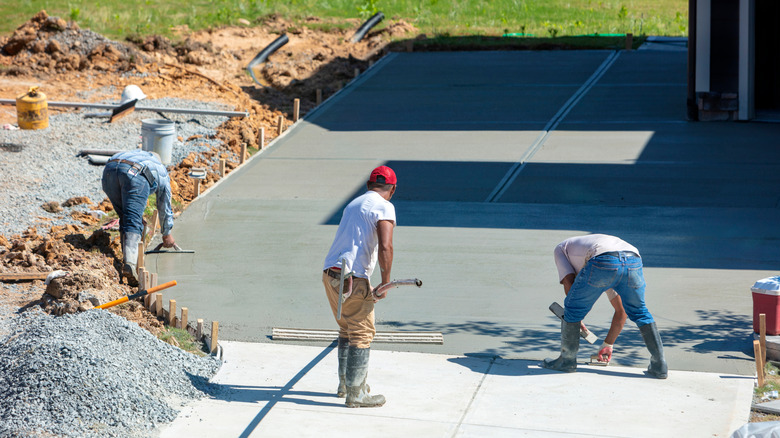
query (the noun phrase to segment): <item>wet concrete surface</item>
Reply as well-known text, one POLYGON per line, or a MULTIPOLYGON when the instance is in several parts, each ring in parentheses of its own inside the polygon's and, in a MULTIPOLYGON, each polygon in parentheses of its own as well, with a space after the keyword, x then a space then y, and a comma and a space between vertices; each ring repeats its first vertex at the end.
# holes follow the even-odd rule
MULTIPOLYGON (((362 191, 370 169, 385 163, 397 172, 394 278, 420 277, 422 289, 396 289, 377 308, 378 331, 427 330, 443 332, 444 345, 375 344, 375 349, 530 360, 557 356, 560 343, 559 323, 547 306, 564 298, 552 257, 553 247, 567 237, 589 233, 615 234, 637 246, 644 258, 648 306, 658 323, 670 369, 753 375, 751 284, 780 269, 779 227, 780 124, 685 122, 685 52, 565 52, 398 53, 387 56, 265 150, 199 198, 175 221, 174 236, 181 247, 197 250, 194 255, 149 255, 146 262, 162 281, 176 279, 179 285, 164 295, 189 308, 190 319, 219 320, 221 340, 270 342, 271 327, 335 328, 321 282, 322 264, 345 204, 362 191)), ((629 320, 615 347, 615 365, 646 368, 649 357, 637 328, 629 320)), ((602 339, 609 327, 612 306, 602 297, 584 322, 602 339)), ((581 361, 598 350, 582 342, 581 361)))

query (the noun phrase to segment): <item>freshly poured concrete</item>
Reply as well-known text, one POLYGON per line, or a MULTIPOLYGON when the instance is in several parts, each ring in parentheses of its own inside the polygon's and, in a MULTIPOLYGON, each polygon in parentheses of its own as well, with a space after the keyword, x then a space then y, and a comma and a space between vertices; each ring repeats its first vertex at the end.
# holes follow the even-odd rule
MULTIPOLYGON (((658 323, 671 370, 753 375, 751 285, 759 279, 776 274, 780 264, 779 240, 780 125, 741 123, 690 123, 685 121, 685 53, 643 51, 620 54, 611 64, 608 51, 558 52, 409 53, 391 55, 298 124, 280 140, 193 203, 176 222, 174 234, 181 247, 197 250, 194 255, 151 255, 146 262, 164 280, 176 279, 180 285, 164 293, 193 317, 219 321, 221 340, 268 342, 272 327, 335 328, 321 283, 322 264, 345 204, 362 190, 369 171, 380 163, 394 167, 399 177, 393 278, 421 277, 422 289, 398 289, 377 306, 378 330, 432 330, 444 332, 444 346, 375 344, 375 349, 535 360, 556 355, 560 344, 559 323, 546 307, 564 298, 552 258, 553 246, 569 236, 598 232, 619 235, 637 246, 644 257, 648 305, 658 323), (589 87, 585 85, 596 72, 604 73, 589 87)), ((628 322, 616 345, 614 363, 642 370, 650 359, 636 327, 628 322)), ((585 321, 602 340, 610 324, 611 306, 602 298, 585 321)), ((582 361, 599 347, 582 344, 582 361)))

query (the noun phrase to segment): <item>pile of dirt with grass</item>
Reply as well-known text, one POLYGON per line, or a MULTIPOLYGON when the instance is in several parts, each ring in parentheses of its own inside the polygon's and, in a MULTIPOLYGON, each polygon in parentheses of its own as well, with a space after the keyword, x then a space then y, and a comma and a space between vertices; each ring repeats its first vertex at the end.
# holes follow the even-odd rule
POLYGON ((89 70, 104 71, 128 71, 137 61, 141 60, 142 55, 131 47, 110 40, 90 30, 83 30, 74 22, 67 22, 61 18, 48 15, 45 11, 41 11, 25 23, 18 27, 10 37, 0 39, 0 44, 3 64, 9 66, 4 73, 11 75, 23 75, 37 73, 47 74, 89 70))

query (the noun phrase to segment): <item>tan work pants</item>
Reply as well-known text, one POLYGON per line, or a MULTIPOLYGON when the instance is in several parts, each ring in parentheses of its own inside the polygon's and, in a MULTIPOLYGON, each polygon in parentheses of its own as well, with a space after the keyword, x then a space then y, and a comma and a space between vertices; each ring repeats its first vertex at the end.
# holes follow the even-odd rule
MULTIPOLYGON (((339 328, 339 337, 348 338, 351 346, 359 348, 369 348, 376 332, 375 327, 374 300, 367 279, 353 277, 352 295, 342 304, 342 318, 337 321, 339 328)), ((325 289, 334 317, 337 315, 339 279, 332 278, 327 273, 323 273, 323 281, 325 289)), ((348 287, 346 281, 344 287, 346 291, 348 287)))

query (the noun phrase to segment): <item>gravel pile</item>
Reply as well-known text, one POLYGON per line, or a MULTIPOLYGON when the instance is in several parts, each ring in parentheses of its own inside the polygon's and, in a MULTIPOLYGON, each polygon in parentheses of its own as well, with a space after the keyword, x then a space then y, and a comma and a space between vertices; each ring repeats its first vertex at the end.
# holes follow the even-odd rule
MULTIPOLYGON (((60 213, 50 213, 40 208, 43 204, 54 201, 60 203, 77 196, 87 196, 97 204, 106 197, 101 188, 102 166, 91 165, 85 157, 78 156, 83 149, 128 150, 138 148, 141 143, 141 125, 143 119, 164 118, 175 121, 177 139, 173 142, 172 165, 176 165, 191 152, 203 152, 219 144, 219 140, 213 139, 217 129, 228 117, 136 111, 114 123, 108 123, 108 117, 84 117, 88 114, 101 112, 93 108, 50 115, 48 128, 40 130, 0 130, 0 234, 10 237, 36 224, 59 225, 79 223, 69 216, 74 211, 88 211, 85 205, 65 209, 60 213)), ((231 110, 220 104, 172 98, 142 100, 142 105, 146 107, 231 110)))
POLYGON ((155 425, 172 421, 178 413, 177 408, 190 399, 202 397, 209 388, 208 380, 217 372, 220 362, 212 357, 196 357, 157 339, 134 323, 106 311, 96 310, 56 317, 34 310, 0 322, 5 330, 0 330, 0 422, 0 436, 121 437, 139 437, 154 436, 155 425))

